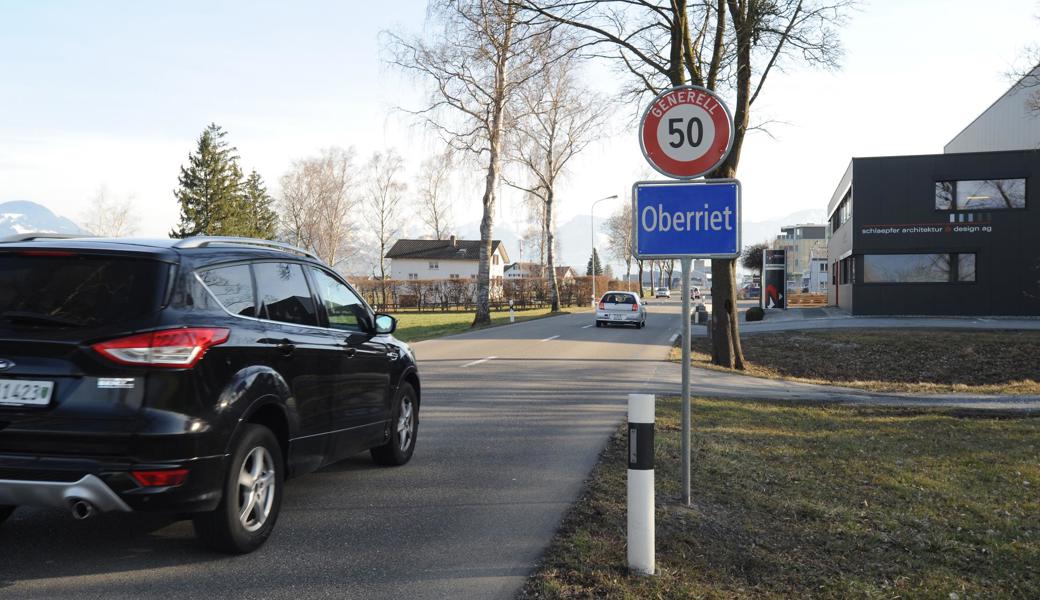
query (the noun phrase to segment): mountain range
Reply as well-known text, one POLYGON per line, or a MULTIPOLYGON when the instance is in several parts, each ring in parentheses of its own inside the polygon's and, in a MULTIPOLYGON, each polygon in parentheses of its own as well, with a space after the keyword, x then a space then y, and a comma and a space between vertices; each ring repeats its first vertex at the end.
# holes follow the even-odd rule
POLYGON ((88 232, 69 219, 55 214, 44 206, 30 201, 19 200, 0 203, 0 237, 4 237, 33 232, 61 233, 74 234, 88 234, 88 232))

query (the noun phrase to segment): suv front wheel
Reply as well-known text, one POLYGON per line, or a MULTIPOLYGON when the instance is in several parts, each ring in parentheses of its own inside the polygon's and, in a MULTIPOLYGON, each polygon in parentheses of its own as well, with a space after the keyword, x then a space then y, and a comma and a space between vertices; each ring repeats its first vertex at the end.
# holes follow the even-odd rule
POLYGON ((199 538, 208 545, 220 551, 237 554, 249 553, 262 545, 270 535, 279 514, 283 480, 283 462, 279 445, 272 432, 265 427, 254 424, 243 424, 233 449, 224 485, 222 501, 214 511, 197 515, 193 519, 194 528, 199 538))
POLYGON ((413 387, 407 383, 403 383, 400 387, 396 396, 391 421, 391 435, 386 444, 372 449, 371 454, 373 459, 378 465, 395 466, 403 465, 409 461, 414 451, 418 425, 418 406, 417 397, 413 387))

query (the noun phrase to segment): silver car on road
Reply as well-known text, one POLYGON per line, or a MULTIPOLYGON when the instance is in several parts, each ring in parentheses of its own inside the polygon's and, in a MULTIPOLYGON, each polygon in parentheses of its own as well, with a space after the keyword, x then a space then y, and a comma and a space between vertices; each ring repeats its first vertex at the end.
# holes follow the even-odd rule
POLYGON ((597 328, 607 324, 629 324, 641 328, 645 327, 646 319, 646 305, 636 293, 625 291, 608 291, 600 298, 595 315, 595 321, 597 328))

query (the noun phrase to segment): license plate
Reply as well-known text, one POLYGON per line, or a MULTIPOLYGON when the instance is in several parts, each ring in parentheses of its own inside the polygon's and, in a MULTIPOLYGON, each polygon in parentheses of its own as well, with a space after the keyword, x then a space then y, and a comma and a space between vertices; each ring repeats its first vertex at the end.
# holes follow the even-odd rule
POLYGON ((0 379, 0 405, 39 406, 47 406, 50 402, 54 385, 53 381, 39 381, 4 379, 0 379))

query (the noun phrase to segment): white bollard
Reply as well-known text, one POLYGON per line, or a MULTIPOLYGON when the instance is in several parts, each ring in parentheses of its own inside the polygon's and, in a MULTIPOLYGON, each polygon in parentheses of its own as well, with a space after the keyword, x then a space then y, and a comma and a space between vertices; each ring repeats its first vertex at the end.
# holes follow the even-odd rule
POLYGON ((628 567, 633 572, 645 575, 655 575, 655 510, 654 469, 654 442, 655 396, 646 394, 630 394, 628 405, 628 439, 627 514, 628 545, 627 550, 628 567))

